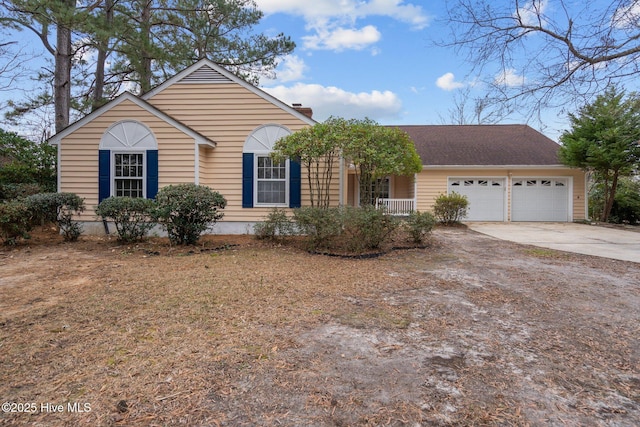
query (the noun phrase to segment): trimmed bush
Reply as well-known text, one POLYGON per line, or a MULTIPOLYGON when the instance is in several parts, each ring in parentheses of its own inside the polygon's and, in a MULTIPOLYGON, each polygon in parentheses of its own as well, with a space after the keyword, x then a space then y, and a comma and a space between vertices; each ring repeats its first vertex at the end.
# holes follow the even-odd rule
POLYGON ((332 246, 334 239, 342 234, 342 221, 340 209, 336 208, 303 207, 294 210, 294 220, 302 234, 306 235, 309 249, 316 250, 319 248, 328 248, 332 246))
POLYGON ((103 200, 95 209, 96 214, 104 219, 109 219, 114 222, 118 236, 119 241, 125 243, 141 240, 146 236, 147 232, 153 228, 156 224, 152 219, 153 212, 155 207, 153 200, 142 198, 120 197, 110 197, 103 200))
POLYGON ((37 194, 42 192, 42 188, 39 184, 33 183, 6 183, 4 184, 0 184, 0 200, 4 200, 21 199, 31 195, 37 194))
POLYGON ((461 222, 461 220, 467 216, 468 200, 466 196, 453 192, 449 195, 441 194, 435 201, 433 210, 436 218, 442 223, 449 225, 455 224, 461 222))
POLYGON ((254 229, 254 233, 257 239, 277 240, 279 238, 295 234, 296 230, 295 224, 287 215, 286 210, 282 209, 274 208, 266 217, 265 221, 255 224, 254 229))
POLYGON ((422 243, 427 234, 431 232, 437 222, 434 215, 429 212, 424 212, 414 211, 409 214, 404 223, 404 227, 414 243, 418 244, 422 243))
POLYGON ((222 209, 226 207, 226 199, 219 193, 212 190, 208 187, 192 184, 181 184, 164 187, 159 190, 156 197, 155 219, 167 232, 171 242, 177 244, 196 244, 201 234, 223 217, 222 209))
POLYGON ((36 221, 42 223, 52 222, 56 224, 65 241, 76 241, 82 232, 82 227, 80 223, 73 220, 73 217, 83 212, 85 208, 84 203, 84 199, 73 193, 42 193, 30 196, 26 198, 26 202, 30 210, 32 218, 36 221))
POLYGON ((347 239, 346 244, 349 250, 355 252, 360 252, 364 250, 377 249, 385 242, 398 227, 399 223, 398 219, 390 215, 386 215, 384 210, 369 206, 355 207, 347 206, 342 208, 342 221, 345 235, 347 239))
POLYGON ((30 212, 29 208, 26 202, 18 200, 10 200, 12 201, 0 202, 0 235, 4 244, 11 245, 16 244, 18 238, 29 238, 28 233, 31 229, 32 224, 30 212))

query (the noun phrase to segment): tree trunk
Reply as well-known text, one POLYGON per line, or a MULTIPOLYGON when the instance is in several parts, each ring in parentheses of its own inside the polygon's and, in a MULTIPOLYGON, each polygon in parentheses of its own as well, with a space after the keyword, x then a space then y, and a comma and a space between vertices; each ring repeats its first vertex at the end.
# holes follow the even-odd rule
MULTIPOLYGON (((98 49, 95 77, 95 86, 92 101, 92 112, 104 104, 104 89, 105 69, 105 65, 108 53, 109 38, 105 37, 106 38, 97 40, 97 51, 98 49)), ((107 29, 111 28, 113 24, 113 0, 105 0, 105 20, 104 24, 107 29)))
POLYGON ((151 47, 151 32, 152 4, 153 0, 148 0, 144 5, 141 16, 140 33, 141 31, 141 50, 140 54, 141 58, 140 62, 141 66, 139 71, 140 75, 140 94, 143 94, 151 90, 152 70, 151 71, 152 55, 150 51, 151 47))
MULTIPOLYGON (((612 179, 611 186, 605 193, 606 198, 605 199, 605 205, 602 216, 602 222, 607 222, 609 218, 614 202, 618 184, 619 172, 615 171, 612 179)), ((608 182, 605 182, 605 186, 608 186, 608 182)))
MULTIPOLYGON (((57 40, 55 54, 54 98, 55 122, 55 126, 56 134, 68 126, 69 122, 71 95, 71 60, 72 58, 71 29, 59 22, 57 30, 57 40)), ((67 1, 67 5, 70 9, 75 7, 75 0, 67 1)))

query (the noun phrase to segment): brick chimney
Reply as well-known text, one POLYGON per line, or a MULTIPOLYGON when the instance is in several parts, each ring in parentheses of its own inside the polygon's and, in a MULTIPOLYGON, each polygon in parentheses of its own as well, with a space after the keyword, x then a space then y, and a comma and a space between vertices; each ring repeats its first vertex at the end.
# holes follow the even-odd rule
POLYGON ((312 118, 313 112, 311 108, 307 107, 303 107, 302 104, 298 103, 293 103, 292 106, 293 108, 302 114, 310 118, 312 118))

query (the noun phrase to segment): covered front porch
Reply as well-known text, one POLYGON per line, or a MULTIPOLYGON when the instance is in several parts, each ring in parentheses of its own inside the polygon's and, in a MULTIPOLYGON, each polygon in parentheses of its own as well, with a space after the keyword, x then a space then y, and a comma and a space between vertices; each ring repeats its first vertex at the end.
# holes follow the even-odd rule
MULTIPOLYGON (((412 175, 410 176, 390 176, 380 180, 377 184, 379 196, 370 202, 377 208, 384 209, 388 214, 398 216, 407 216, 416 209, 416 177, 412 175)), ((360 191, 357 178, 354 172, 347 175, 347 204, 351 206, 360 206, 360 191)))

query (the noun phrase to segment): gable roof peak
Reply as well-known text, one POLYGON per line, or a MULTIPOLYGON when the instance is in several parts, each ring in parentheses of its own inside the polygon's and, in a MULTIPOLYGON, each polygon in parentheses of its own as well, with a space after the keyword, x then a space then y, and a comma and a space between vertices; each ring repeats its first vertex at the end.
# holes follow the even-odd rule
POLYGON ((174 84, 219 83, 234 83, 239 85, 252 92, 256 95, 260 97, 297 117, 304 122, 310 125, 314 125, 316 121, 264 91, 256 86, 250 83, 221 66, 206 58, 200 60, 178 73, 150 91, 140 97, 146 101, 174 84))

